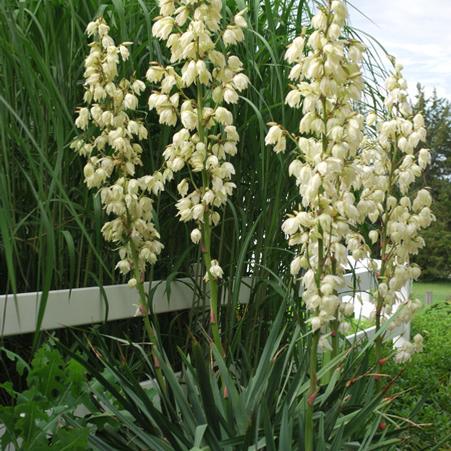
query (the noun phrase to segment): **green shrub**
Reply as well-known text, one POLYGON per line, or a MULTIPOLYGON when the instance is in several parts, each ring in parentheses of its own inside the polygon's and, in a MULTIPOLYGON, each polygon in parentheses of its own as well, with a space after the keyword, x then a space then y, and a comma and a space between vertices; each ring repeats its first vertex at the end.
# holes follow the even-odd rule
POLYGON ((1 348, 8 358, 15 361, 17 369, 20 374, 26 374, 27 384, 27 389, 19 393, 13 387, 11 382, 0 384, 0 388, 12 399, 12 405, 0 405, 0 421, 4 426, 4 432, 0 439, 0 449, 4 450, 13 445, 15 450, 33 450, 37 451, 56 450, 85 451, 88 446, 89 429, 79 425, 75 428, 64 421, 65 417, 73 415, 85 396, 86 374, 84 367, 73 359, 65 360, 58 350, 49 344, 45 344, 36 352, 30 366, 18 355, 1 348))
MULTIPOLYGON (((411 428, 405 438, 405 450, 436 449, 445 449, 451 437, 451 414, 450 377, 451 363, 450 359, 451 351, 451 303, 447 302, 434 305, 418 314, 412 323, 412 334, 421 333, 424 337, 424 352, 415 355, 402 372, 396 386, 396 392, 403 392, 393 404, 390 413, 409 418, 416 423, 426 425, 419 428, 411 428)), ((392 367, 391 369, 394 373, 400 369, 392 367)))

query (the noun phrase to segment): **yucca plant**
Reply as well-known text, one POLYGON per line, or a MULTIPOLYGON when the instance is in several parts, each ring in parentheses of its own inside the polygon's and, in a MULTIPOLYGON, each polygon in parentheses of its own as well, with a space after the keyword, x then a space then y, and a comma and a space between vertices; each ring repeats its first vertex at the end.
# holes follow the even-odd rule
MULTIPOLYGON (((0 416, 7 426, 7 433, 3 438, 3 445, 14 443, 21 449, 22 425, 13 421, 14 411, 21 412, 31 427, 22 446, 48 445, 51 449, 71 438, 74 447, 68 449, 153 450, 258 450, 304 450, 305 407, 309 396, 308 367, 308 345, 312 337, 302 335, 301 328, 288 320, 284 304, 270 328, 268 340, 256 359, 257 367, 248 367, 238 360, 228 365, 213 344, 209 350, 196 341, 190 356, 180 353, 181 360, 176 370, 163 354, 158 357, 168 386, 161 387, 155 378, 155 367, 142 345, 115 338, 125 346, 135 347, 142 356, 149 379, 145 384, 140 383, 131 367, 119 367, 97 347, 91 349, 79 341, 81 352, 74 352, 58 343, 41 348, 29 371, 29 383, 35 384, 29 391, 19 395, 17 407, 1 408, 0 416), (72 356, 66 365, 58 349, 72 356), (214 358, 217 367, 211 371, 209 358, 214 358), (31 410, 25 406, 33 407, 34 417, 27 418, 31 410), (75 410, 77 403, 84 405, 75 410), (33 421, 38 417, 40 426, 33 421)), ((340 354, 319 372, 320 377, 334 368, 332 379, 322 385, 317 398, 315 440, 316 449, 347 450, 391 449, 398 441, 395 436, 402 430, 395 425, 386 426, 383 411, 387 402, 376 389, 376 384, 370 361, 371 345, 354 347, 340 354)))

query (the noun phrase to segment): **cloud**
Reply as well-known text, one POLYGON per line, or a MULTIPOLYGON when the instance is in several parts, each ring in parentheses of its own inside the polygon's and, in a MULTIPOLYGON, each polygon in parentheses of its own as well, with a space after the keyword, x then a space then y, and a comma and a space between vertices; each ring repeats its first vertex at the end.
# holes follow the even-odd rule
POLYGON ((377 0, 358 0, 358 9, 371 18, 374 24, 350 6, 351 21, 355 26, 367 32, 380 41, 382 45, 404 65, 406 77, 410 82, 409 87, 413 87, 414 92, 417 81, 424 84, 429 92, 435 87, 439 94, 451 98, 451 29, 448 22, 451 17, 451 0, 377 0))

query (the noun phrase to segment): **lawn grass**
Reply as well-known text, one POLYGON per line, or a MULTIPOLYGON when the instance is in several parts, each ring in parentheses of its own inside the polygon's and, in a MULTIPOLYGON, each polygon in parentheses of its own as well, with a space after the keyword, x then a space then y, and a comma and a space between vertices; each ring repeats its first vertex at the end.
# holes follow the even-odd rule
POLYGON ((441 281, 443 282, 416 282, 413 284, 412 293, 413 297, 417 298, 424 302, 426 292, 432 292, 432 303, 447 301, 451 301, 451 282, 441 281))

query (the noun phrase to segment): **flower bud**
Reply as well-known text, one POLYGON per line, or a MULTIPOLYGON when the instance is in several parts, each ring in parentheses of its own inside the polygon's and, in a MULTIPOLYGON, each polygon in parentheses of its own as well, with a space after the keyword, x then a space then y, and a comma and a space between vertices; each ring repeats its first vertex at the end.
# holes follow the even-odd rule
POLYGON ((137 280, 135 278, 131 278, 128 282, 128 286, 131 288, 132 288, 136 287, 137 283, 137 280))
POLYGON ((314 332, 321 328, 321 319, 318 317, 312 317, 311 320, 310 320, 313 332, 314 332))
POLYGON ((369 236, 371 243, 375 244, 378 240, 378 237, 379 235, 377 230, 373 230, 369 232, 369 236))
POLYGON ((301 257, 298 256, 294 258, 290 265, 290 271, 291 275, 296 276, 299 272, 301 268, 301 257))
POLYGON ((198 244, 200 242, 201 238, 201 234, 200 230, 196 228, 197 229, 193 229, 190 235, 191 240, 194 244, 198 244))

